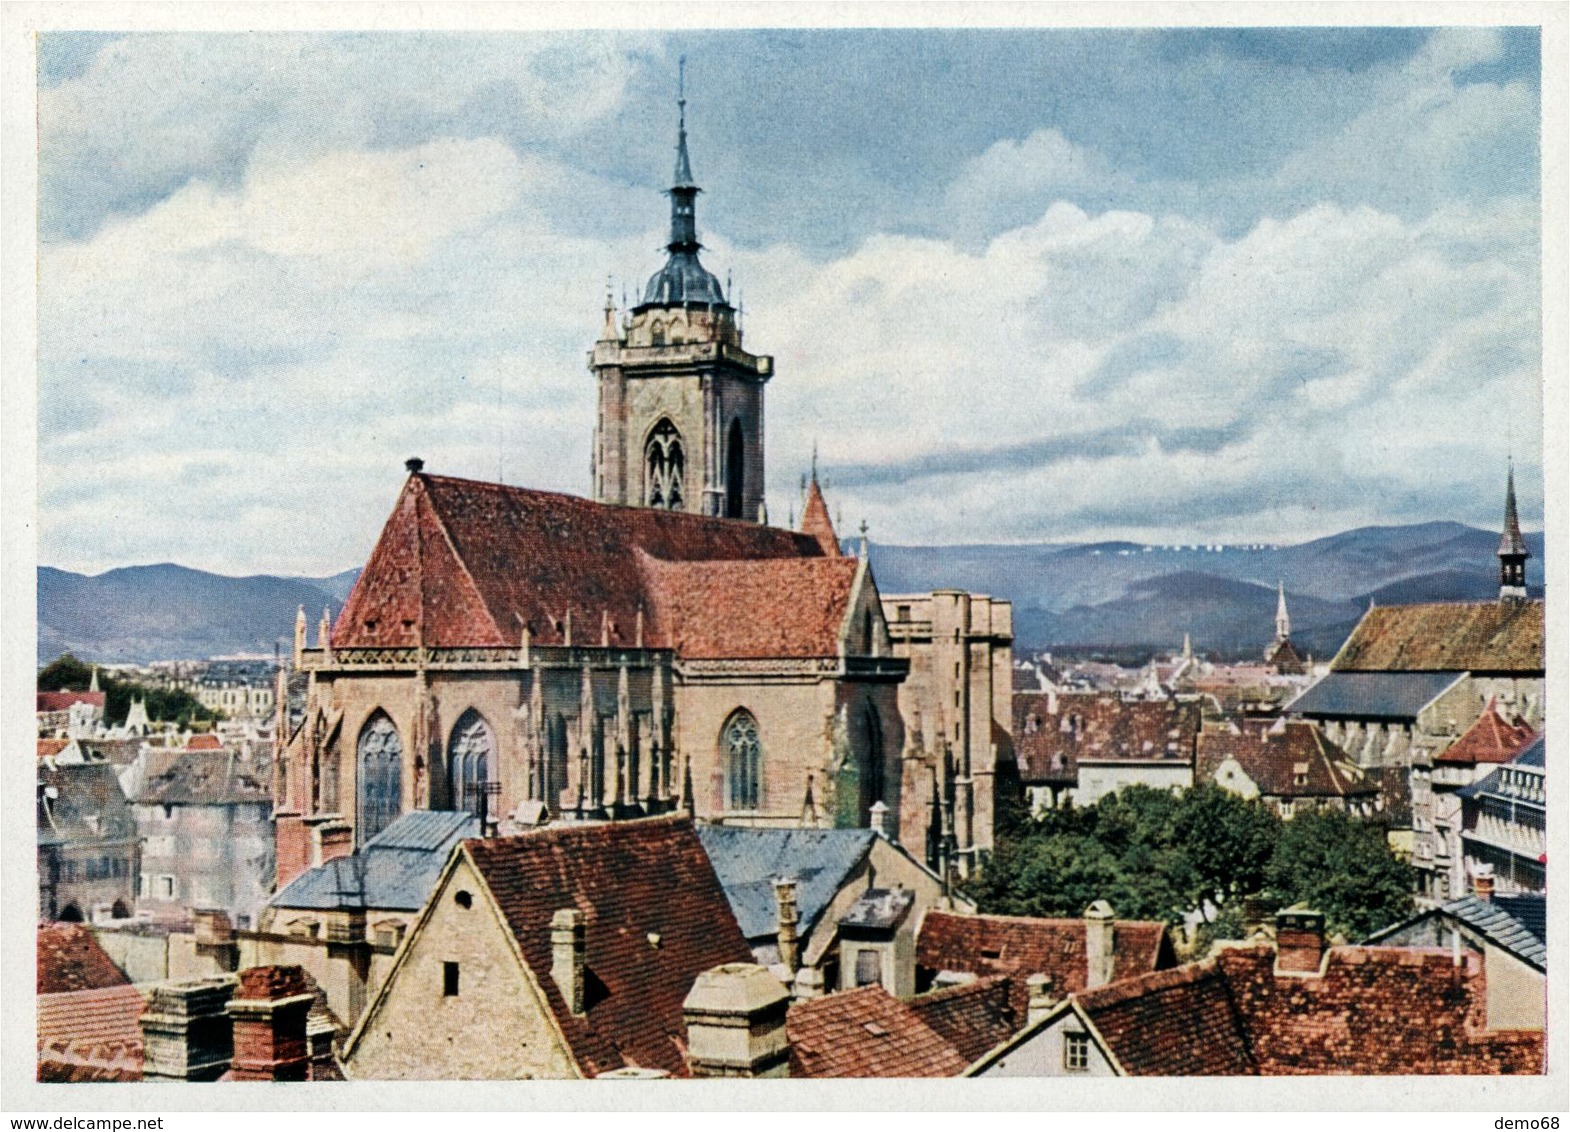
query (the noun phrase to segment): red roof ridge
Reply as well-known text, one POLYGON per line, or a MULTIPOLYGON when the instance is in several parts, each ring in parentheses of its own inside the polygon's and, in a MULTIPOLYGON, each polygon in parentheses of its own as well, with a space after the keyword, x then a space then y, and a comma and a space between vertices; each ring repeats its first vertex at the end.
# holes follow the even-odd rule
POLYGON ((1012 976, 1004 973, 980 976, 974 979, 928 991, 915 996, 907 1001, 915 1007, 942 1002, 991 989, 998 985, 1008 983, 1012 976))
POLYGON ((1218 972, 1219 966, 1216 956, 1212 956, 1196 962, 1119 979, 1088 990, 1073 993, 1069 996, 1087 1010, 1101 1009, 1158 991, 1195 983, 1218 972))

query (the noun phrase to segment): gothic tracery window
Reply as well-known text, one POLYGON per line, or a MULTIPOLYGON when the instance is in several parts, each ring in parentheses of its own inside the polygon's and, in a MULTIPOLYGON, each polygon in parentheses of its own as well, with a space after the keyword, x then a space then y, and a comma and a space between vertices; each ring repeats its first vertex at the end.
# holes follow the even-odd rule
POLYGON ((725 765, 727 808, 731 810, 755 810, 759 808, 761 797, 761 744, 755 718, 744 709, 739 709, 728 720, 722 732, 721 744, 725 765))
POLYGON ((684 486, 685 456, 680 434, 668 419, 661 419, 650 434, 645 453, 646 481, 646 505, 654 508, 676 510, 684 510, 684 486))
POLYGON ((449 802, 453 810, 466 811, 479 817, 481 811, 481 797, 494 753, 494 735, 486 720, 471 708, 461 716, 451 734, 448 753, 448 772, 449 802))
POLYGON ((361 844, 373 837, 401 813, 401 778, 403 749, 400 736, 385 712, 377 711, 361 731, 357 746, 358 792, 358 815, 361 844))

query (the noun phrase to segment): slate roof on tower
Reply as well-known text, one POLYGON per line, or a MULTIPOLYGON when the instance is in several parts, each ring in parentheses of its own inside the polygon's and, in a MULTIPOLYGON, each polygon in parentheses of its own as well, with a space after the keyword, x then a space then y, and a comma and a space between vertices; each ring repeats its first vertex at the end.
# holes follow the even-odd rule
MULTIPOLYGON (((577 497, 417 472, 410 476, 384 529, 332 630, 333 648, 517 646, 526 625, 535 645, 565 644, 569 618, 576 644, 599 644, 603 618, 609 621, 611 645, 634 645, 639 611, 644 615, 644 644, 666 648, 684 635, 714 656, 748 655, 763 622, 778 618, 795 627, 804 616, 792 607, 803 601, 819 612, 807 625, 814 649, 824 648, 830 621, 837 633, 844 611, 832 603, 849 590, 845 572, 823 567, 823 551, 812 536, 739 520, 597 503, 577 497), (694 599, 695 575, 666 568, 670 563, 727 563, 728 576, 756 596, 745 616, 694 599)), ((806 644, 797 642, 790 651, 762 655, 809 655, 806 644)))
POLYGON ((676 1076, 687 1076, 683 1003, 699 973, 724 963, 752 963, 752 956, 688 817, 671 816, 612 823, 562 827, 506 837, 464 841, 462 848, 479 871, 537 980, 575 1060, 587 1076, 626 1066, 664 1069, 676 1076), (552 966, 551 919, 556 910, 575 908, 585 914, 585 1013, 572 1015, 549 973, 552 966))

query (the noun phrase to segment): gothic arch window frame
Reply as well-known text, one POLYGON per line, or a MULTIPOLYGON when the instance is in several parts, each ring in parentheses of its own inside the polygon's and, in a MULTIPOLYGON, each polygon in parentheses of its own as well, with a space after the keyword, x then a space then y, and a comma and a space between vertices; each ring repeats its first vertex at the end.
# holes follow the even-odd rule
POLYGON ((496 732, 482 712, 471 706, 461 713, 449 733, 446 748, 448 806, 455 811, 466 811, 478 817, 481 811, 481 797, 485 784, 491 781, 496 770, 497 752, 496 732))
POLYGON ((886 739, 882 720, 875 704, 868 702, 863 705, 861 716, 861 727, 864 743, 861 783, 861 808, 863 820, 870 823, 870 812, 873 805, 880 802, 887 806, 887 772, 885 755, 886 739))
POLYGON ((685 510, 686 445, 683 435, 669 416, 661 416, 646 432, 643 448, 644 505, 652 508, 679 511, 685 510))
POLYGON ((739 415, 732 417, 725 434, 725 515, 729 518, 744 518, 746 465, 745 446, 745 432, 739 415))
POLYGON ((356 825, 361 845, 378 834, 403 812, 401 791, 404 748, 401 734, 387 711, 379 707, 368 714, 358 733, 356 744, 356 825))
POLYGON ((724 774, 725 810, 733 812, 753 812, 762 808, 764 759, 760 728, 754 714, 744 706, 738 706, 727 717, 719 733, 719 747, 724 774))

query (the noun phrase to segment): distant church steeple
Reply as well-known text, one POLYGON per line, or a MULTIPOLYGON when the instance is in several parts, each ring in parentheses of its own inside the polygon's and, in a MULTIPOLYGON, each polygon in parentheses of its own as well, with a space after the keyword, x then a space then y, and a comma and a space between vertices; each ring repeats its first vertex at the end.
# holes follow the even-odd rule
POLYGON ((1284 594, 1284 581, 1278 581, 1278 603, 1275 618, 1276 643, 1290 639, 1291 625, 1284 594))
POLYGON ((1507 472, 1507 492, 1504 525, 1497 553, 1500 563, 1500 601, 1523 600, 1527 597, 1525 565, 1530 553, 1522 536, 1519 523, 1512 461, 1507 472))

